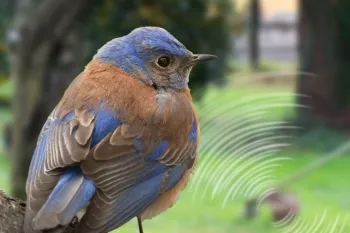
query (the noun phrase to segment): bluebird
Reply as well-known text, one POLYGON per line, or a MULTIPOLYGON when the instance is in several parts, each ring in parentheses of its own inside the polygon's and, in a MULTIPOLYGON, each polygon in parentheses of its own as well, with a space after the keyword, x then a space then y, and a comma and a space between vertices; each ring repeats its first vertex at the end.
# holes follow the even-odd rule
POLYGON ((76 215, 81 217, 75 229, 75 233, 106 233, 118 228, 132 219, 137 218, 140 233, 143 232, 142 221, 154 217, 171 207, 176 201, 180 193, 185 187, 196 163, 199 134, 199 125, 193 105, 188 85, 190 70, 198 63, 216 58, 214 55, 194 54, 188 50, 166 30, 156 27, 142 27, 131 31, 128 35, 111 40, 101 48, 68 88, 60 101, 49 116, 41 131, 31 163, 26 185, 27 202, 24 225, 24 233, 53 232, 66 227, 76 215))

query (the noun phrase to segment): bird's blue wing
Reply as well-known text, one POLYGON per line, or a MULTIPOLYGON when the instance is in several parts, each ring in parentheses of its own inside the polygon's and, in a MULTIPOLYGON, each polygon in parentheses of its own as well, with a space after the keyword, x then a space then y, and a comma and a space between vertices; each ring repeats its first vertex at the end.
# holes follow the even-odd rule
POLYGON ((119 227, 138 215, 157 199, 161 193, 173 187, 182 177, 187 167, 179 165, 168 169, 167 173, 161 173, 134 185, 118 194, 115 198, 111 198, 105 194, 102 190, 98 190, 87 210, 86 214, 78 227, 78 232, 84 232, 88 233, 93 232, 109 232, 119 227))
POLYGON ((108 232, 113 230, 124 224, 133 218, 142 214, 144 210, 158 198, 163 193, 171 189, 180 181, 187 170, 192 167, 192 163, 181 162, 173 162, 180 158, 187 158, 192 161, 195 155, 197 146, 197 122, 194 121, 191 131, 186 137, 185 143, 180 145, 175 145, 164 139, 157 143, 150 141, 146 141, 141 132, 141 131, 131 125, 124 124, 120 124, 117 129, 106 136, 94 149, 91 155, 81 165, 83 173, 95 183, 98 190, 88 207, 86 213, 83 218, 78 227, 78 232, 108 232), (150 153, 145 153, 146 147, 151 144, 155 144, 150 153), (170 161, 172 164, 167 164, 163 161, 170 161))
POLYGON ((86 111, 82 110, 70 112, 63 117, 59 117, 54 111, 43 128, 31 165, 26 188, 28 196, 25 223, 25 227, 29 233, 33 228, 37 230, 48 229, 61 225, 66 225, 77 213, 80 209, 90 201, 87 211, 79 227, 85 232, 103 232, 117 228, 139 214, 161 195, 179 182, 189 165, 184 163, 165 164, 162 160, 173 161, 187 153, 191 158, 196 150, 196 141, 194 137, 197 131, 195 121, 188 139, 187 144, 179 145, 181 151, 170 147, 168 141, 164 140, 155 145, 150 153, 144 154, 144 147, 151 143, 140 138, 141 130, 130 125, 124 124, 111 112, 102 110, 94 111, 86 111))
POLYGON ((50 229, 62 225, 67 225, 78 212, 88 203, 95 192, 96 188, 92 181, 87 178, 81 171, 79 163, 86 158, 92 147, 101 141, 109 132, 114 130, 121 122, 111 112, 75 110, 61 116, 54 110, 43 127, 38 140, 37 146, 32 159, 29 171, 26 188, 27 196, 27 205, 25 219, 25 226, 26 232, 34 232, 37 230, 50 229))
POLYGON ((96 189, 93 183, 84 176, 78 167, 72 167, 64 171, 55 187, 53 189, 45 203, 37 214, 33 220, 33 224, 36 229, 48 229, 56 227, 60 225, 64 226, 68 225, 77 214, 88 202, 94 194, 96 189))

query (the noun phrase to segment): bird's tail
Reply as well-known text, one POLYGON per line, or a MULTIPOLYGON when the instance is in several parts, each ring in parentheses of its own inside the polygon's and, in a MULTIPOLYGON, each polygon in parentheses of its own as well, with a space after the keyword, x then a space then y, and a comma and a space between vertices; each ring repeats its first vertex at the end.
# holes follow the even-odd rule
POLYGON ((80 169, 75 168, 71 168, 66 171, 61 177, 58 183, 53 190, 50 195, 48 199, 37 214, 33 220, 33 228, 37 230, 42 230, 46 229, 59 230, 59 226, 66 226, 70 224, 72 220, 76 215, 89 201, 95 192, 95 187, 92 182, 85 177, 81 172, 80 169))

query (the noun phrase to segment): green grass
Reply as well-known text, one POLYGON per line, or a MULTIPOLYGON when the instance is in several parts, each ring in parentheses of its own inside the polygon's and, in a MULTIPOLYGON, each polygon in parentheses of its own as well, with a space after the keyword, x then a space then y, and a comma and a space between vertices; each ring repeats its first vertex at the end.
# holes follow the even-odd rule
POLYGON ((213 88, 209 88, 204 97, 201 101, 196 103, 196 108, 199 115, 204 108, 208 108, 215 113, 215 110, 221 108, 228 108, 233 115, 228 117, 232 117, 236 113, 235 109, 246 108, 263 110, 261 109, 265 106, 266 107, 264 111, 268 114, 270 120, 274 119, 279 120, 288 117, 294 116, 295 109, 294 108, 295 96, 291 87, 279 87, 253 86, 245 86, 241 87, 237 86, 238 87, 221 89, 213 88))
MULTIPOLYGON (((195 194, 191 181, 187 189, 182 193, 176 205, 164 213, 144 223, 145 233, 211 233, 215 232, 256 233, 263 233, 286 232, 272 224, 270 210, 267 206, 262 206, 260 217, 250 221, 245 220, 242 216, 245 198, 238 194, 235 199, 228 201, 225 206, 222 205, 226 194, 226 189, 211 198, 211 192, 215 184, 203 182, 199 184, 197 192, 195 194)), ((323 223, 324 227, 330 225, 335 222, 337 215, 341 216, 342 221, 350 212, 350 187, 349 183, 350 175, 350 156, 344 156, 337 159, 290 186, 289 191, 296 193, 301 203, 301 211, 300 218, 304 224, 309 225, 318 217, 319 223, 323 213, 327 208, 327 215, 323 223)), ((293 95, 287 95, 283 98, 271 97, 265 97, 275 93, 292 93, 292 87, 268 87, 251 85, 250 86, 221 89, 210 88, 202 102, 195 104, 202 118, 214 113, 204 109, 210 105, 221 109, 231 104, 239 103, 243 99, 252 98, 249 104, 252 108, 272 103, 284 103, 291 104, 295 101, 293 95)), ((279 156, 294 158, 291 160, 283 161, 273 174, 279 181, 319 158, 320 153, 324 148, 312 149, 308 148, 302 150, 295 148, 281 152, 279 156)), ((281 120, 294 114, 293 106, 287 107, 269 107, 267 117, 262 120, 268 121, 281 120)), ((9 168, 10 164, 7 158, 3 156, 0 159, 0 190, 9 191, 9 168)), ((138 232, 137 221, 133 220, 114 232, 127 233, 133 233, 138 232)), ((327 133, 322 138, 315 135, 310 135, 311 139, 305 137, 305 141, 309 141, 315 144, 323 145, 327 139, 327 133)), ((8 110, 0 110, 0 130, 5 122, 11 119, 11 115, 8 110)), ((10 86, 3 87, 4 95, 11 95, 10 86)), ((343 232, 350 232, 350 223, 347 223, 343 232)), ((208 154, 202 154, 199 158, 199 169, 202 159, 208 154)), ((218 167, 213 165, 209 171, 213 171, 218 167)), ((0 96, 3 91, 0 87, 0 96)), ((302 233, 310 231, 298 231, 302 233)))

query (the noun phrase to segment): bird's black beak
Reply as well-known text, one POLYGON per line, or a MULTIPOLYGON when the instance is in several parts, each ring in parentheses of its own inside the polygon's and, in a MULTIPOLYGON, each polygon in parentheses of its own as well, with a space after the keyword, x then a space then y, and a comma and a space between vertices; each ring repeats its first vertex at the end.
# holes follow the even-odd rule
POLYGON ((214 55, 206 54, 195 54, 191 56, 191 64, 194 65, 195 65, 202 62, 211 60, 216 59, 218 59, 218 57, 214 55))

